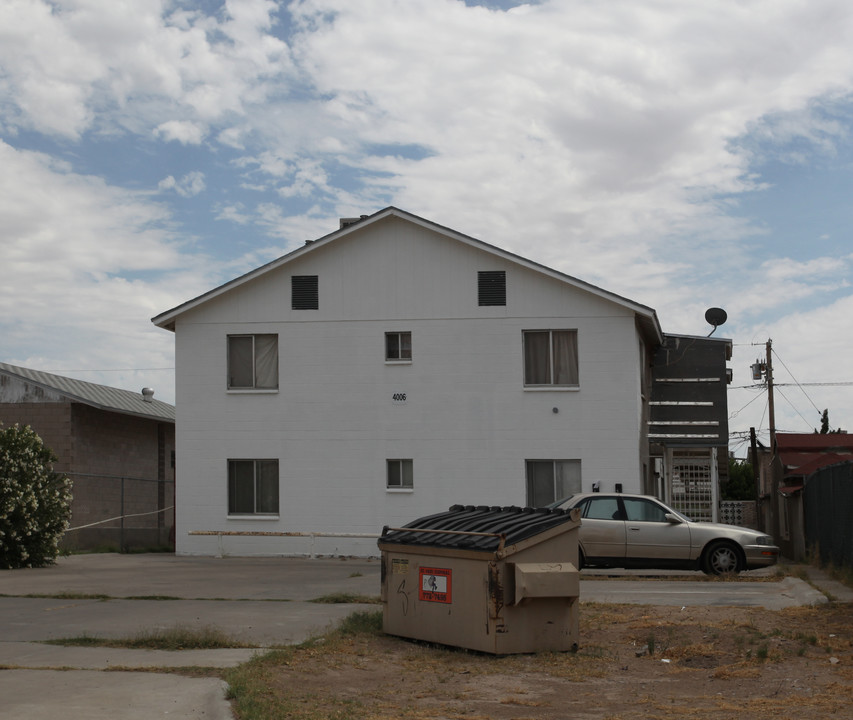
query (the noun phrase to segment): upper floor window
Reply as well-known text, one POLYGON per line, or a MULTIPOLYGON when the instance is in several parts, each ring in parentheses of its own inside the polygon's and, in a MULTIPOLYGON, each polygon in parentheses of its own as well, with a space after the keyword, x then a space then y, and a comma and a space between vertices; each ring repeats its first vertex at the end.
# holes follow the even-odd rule
POLYGON ((258 335, 228 335, 228 389, 278 389, 278 336, 274 334, 260 334, 258 335))
POLYGON ((279 461, 274 459, 264 460, 253 460, 228 460, 228 514, 239 514, 277 515, 279 511, 279 461))
POLYGON ((389 332, 385 334, 385 359, 388 361, 410 361, 412 358, 412 339, 411 332, 389 332))
POLYGON ((297 310, 305 310, 318 309, 318 275, 306 275, 304 276, 292 276, 291 280, 292 290, 292 309, 297 310))
POLYGON ((478 306, 506 306, 506 271, 478 271, 478 306))
POLYGON ((553 386, 572 387, 578 385, 578 363, 577 330, 532 330, 523 332, 524 356, 524 386, 553 386))

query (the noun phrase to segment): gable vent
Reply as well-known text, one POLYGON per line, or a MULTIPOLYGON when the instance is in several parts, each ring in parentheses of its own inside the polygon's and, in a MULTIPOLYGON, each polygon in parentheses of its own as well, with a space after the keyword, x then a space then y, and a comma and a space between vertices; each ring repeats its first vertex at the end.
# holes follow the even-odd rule
POLYGON ((318 309, 318 276, 312 275, 310 276, 292 276, 292 309, 297 310, 305 310, 318 309))
POLYGON ((506 275, 505 271, 478 271, 478 302, 479 306, 506 306, 506 275))

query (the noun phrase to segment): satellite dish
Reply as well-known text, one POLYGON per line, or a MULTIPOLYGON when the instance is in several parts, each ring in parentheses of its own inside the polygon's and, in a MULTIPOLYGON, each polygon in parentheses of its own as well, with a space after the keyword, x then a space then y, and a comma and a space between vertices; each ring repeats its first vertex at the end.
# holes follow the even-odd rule
POLYGON ((705 313, 705 320, 714 327, 708 337, 710 337, 717 328, 725 323, 727 319, 727 315, 726 311, 720 308, 711 307, 705 313))

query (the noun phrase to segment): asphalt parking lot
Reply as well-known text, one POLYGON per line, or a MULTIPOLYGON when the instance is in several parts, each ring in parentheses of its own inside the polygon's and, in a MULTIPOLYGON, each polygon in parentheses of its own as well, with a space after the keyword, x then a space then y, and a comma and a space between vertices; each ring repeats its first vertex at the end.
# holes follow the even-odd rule
MULTIPOLYGON (((229 667, 247 660, 259 650, 241 649, 178 652, 53 646, 43 644, 44 640, 77 636, 119 638, 171 627, 217 627, 237 639, 263 647, 301 642, 330 628, 355 609, 378 608, 374 605, 320 604, 310 601, 337 593, 374 597, 379 595, 380 565, 376 559, 236 558, 182 557, 167 554, 135 555, 104 554, 63 557, 53 567, 0 572, 0 718, 128 719, 161 717, 224 720, 232 718, 221 681, 215 678, 189 678, 149 669, 184 666, 229 667), (120 667, 124 672, 102 672, 120 667)), ((581 579, 581 601, 670 605, 726 605, 757 606, 773 609, 826 602, 828 596, 805 581, 792 577, 768 583, 771 569, 744 574, 739 582, 709 582, 699 573, 649 573, 584 570, 581 579)), ((836 583, 832 595, 843 600, 853 599, 853 593, 836 583)))

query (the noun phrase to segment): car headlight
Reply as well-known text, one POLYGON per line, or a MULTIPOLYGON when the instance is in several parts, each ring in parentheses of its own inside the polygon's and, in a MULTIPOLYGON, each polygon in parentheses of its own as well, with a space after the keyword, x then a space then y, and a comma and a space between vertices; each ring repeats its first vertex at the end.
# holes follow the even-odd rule
POLYGON ((764 535, 756 537, 754 544, 762 546, 768 546, 773 545, 773 539, 771 536, 764 535))

